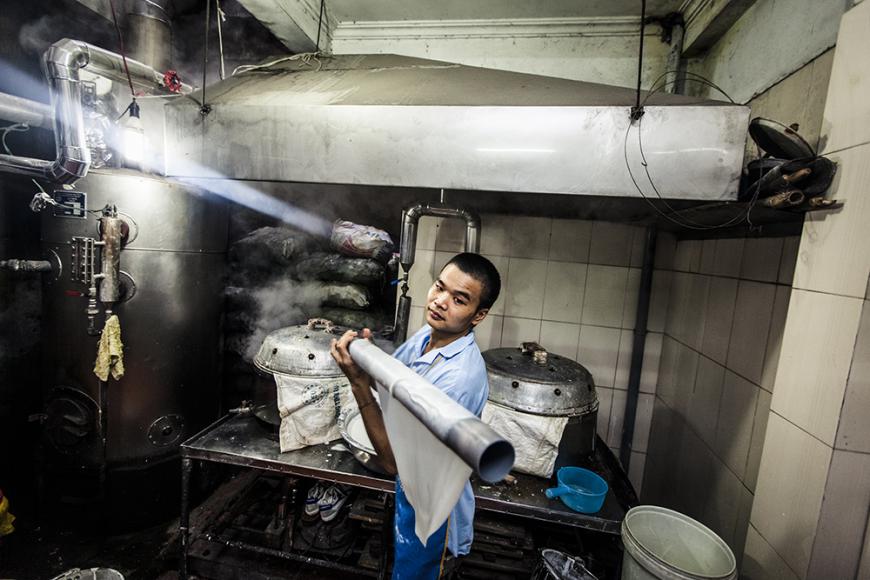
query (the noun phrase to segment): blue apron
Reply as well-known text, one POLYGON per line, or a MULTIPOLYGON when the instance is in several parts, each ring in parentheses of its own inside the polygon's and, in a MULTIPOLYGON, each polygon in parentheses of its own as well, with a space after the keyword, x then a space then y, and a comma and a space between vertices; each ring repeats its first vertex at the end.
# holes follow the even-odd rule
POLYGON ((395 557, 393 568, 392 580, 436 580, 440 577, 444 558, 446 554, 446 547, 449 519, 436 531, 429 537, 426 547, 421 543, 415 532, 415 514, 413 508, 406 498, 400 482, 397 476, 396 483, 394 529, 395 557))

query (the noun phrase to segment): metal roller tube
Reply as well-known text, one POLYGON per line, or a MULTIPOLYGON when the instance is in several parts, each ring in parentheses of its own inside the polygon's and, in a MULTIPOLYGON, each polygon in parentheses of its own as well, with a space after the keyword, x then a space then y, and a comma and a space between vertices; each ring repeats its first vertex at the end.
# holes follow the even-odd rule
POLYGON ((349 351, 353 360, 375 380, 390 392, 393 398, 401 404, 423 424, 427 429, 456 454, 484 480, 488 482, 502 481, 514 465, 515 453, 512 444, 475 416, 422 377, 382 350, 368 340, 355 340, 350 345, 349 351))

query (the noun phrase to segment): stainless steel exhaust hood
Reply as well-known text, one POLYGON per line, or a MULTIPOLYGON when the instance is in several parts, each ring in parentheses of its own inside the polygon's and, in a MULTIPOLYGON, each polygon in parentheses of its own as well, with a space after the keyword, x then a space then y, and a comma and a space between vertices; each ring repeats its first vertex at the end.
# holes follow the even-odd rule
POLYGON ((749 107, 667 94, 655 94, 647 101, 641 123, 629 124, 636 93, 630 89, 391 55, 352 55, 323 58, 321 63, 292 60, 237 75, 208 88, 205 95, 212 112, 202 117, 199 105, 190 99, 178 99, 166 106, 167 175, 190 177, 213 177, 216 171, 227 178, 259 180, 639 197, 632 174, 646 195, 654 196, 651 180, 662 196, 675 199, 734 200, 740 174, 749 115, 749 107))

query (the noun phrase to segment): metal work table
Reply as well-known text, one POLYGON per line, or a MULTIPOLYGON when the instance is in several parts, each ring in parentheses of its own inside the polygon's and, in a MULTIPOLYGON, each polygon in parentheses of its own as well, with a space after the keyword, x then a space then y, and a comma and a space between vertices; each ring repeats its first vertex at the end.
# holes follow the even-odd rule
MULTIPOLYGON (((226 416, 183 443, 180 449, 182 460, 182 510, 180 524, 182 540, 182 576, 186 578, 189 541, 189 483, 194 461, 214 462, 258 469, 270 472, 347 484, 357 487, 394 493, 394 479, 367 470, 350 453, 334 448, 341 440, 281 454, 278 442, 270 437, 256 417, 226 416)), ((544 491, 555 484, 551 480, 515 473, 516 483, 491 485, 472 480, 477 509, 575 527, 618 536, 625 512, 638 502, 634 492, 609 449, 599 440, 594 455, 584 467, 593 469, 607 480, 611 488, 600 511, 594 514, 584 514, 572 511, 559 500, 549 500, 544 491)))

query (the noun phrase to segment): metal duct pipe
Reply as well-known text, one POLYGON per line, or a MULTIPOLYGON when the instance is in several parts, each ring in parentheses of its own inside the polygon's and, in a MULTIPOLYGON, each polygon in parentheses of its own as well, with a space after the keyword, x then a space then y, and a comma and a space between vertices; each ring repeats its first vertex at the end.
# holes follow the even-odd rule
POLYGON ((404 341, 407 336, 411 305, 411 298, 406 295, 408 273, 413 264, 416 250, 417 230, 419 219, 424 216, 432 216, 463 219, 466 223, 465 252, 479 253, 481 223, 479 215, 467 209, 449 206, 443 203, 445 190, 441 189, 441 202, 423 205, 419 204, 403 210, 399 252, 400 256, 399 261, 405 273, 403 291, 398 304, 395 322, 394 343, 399 344, 404 341))
POLYGON ((466 223, 465 252, 479 253, 481 220, 478 214, 467 209, 449 206, 442 203, 420 204, 407 208, 403 211, 400 241, 400 262, 404 270, 408 270, 413 265, 416 248, 417 228, 420 218, 424 216, 432 216, 463 219, 466 223))
MULTIPOLYGON (((81 91, 79 79, 79 70, 84 69, 114 81, 127 83, 122 56, 82 42, 65 38, 52 45, 44 56, 44 70, 50 83, 57 158, 51 161, 6 155, 0 155, 0 170, 43 178, 60 183, 72 183, 85 175, 90 165, 90 152, 86 146, 81 103, 81 91)), ((136 60, 126 59, 134 88, 147 94, 160 93, 164 77, 152 68, 136 60)), ((183 84, 182 91, 189 92, 191 87, 183 84)))
POLYGON ((628 391, 624 413, 623 426, 621 437, 620 460, 624 470, 628 473, 631 458, 637 406, 639 395, 640 381, 643 364, 653 277, 657 234, 656 226, 649 226, 646 230, 646 236, 641 274, 641 279, 636 308, 636 318, 629 373, 628 391))
POLYGON ((391 394, 394 400, 401 404, 412 414, 437 438, 455 453, 484 480, 492 483, 500 481, 508 474, 514 463, 515 453, 513 445, 474 415, 454 401, 432 384, 399 361, 386 353, 369 340, 356 340, 350 343, 349 352, 356 363, 391 394))
POLYGON ((39 102, 11 95, 4 93, 0 93, 0 119, 25 124, 31 127, 38 127, 48 129, 52 129, 53 125, 53 114, 50 106, 39 102))
POLYGON ((131 57, 139 61, 146 63, 158 71, 168 71, 171 67, 171 18, 169 12, 170 0, 132 0, 127 16, 127 38, 131 57))

